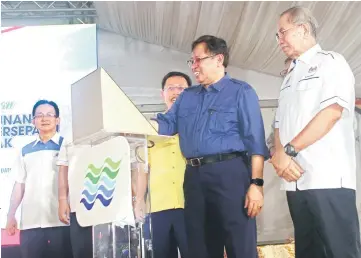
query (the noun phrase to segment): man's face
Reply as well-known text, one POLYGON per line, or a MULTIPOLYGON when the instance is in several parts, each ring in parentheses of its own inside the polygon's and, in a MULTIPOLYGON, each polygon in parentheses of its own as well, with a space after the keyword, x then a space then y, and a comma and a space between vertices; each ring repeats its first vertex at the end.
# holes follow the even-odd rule
POLYGON ((222 55, 214 55, 208 52, 205 43, 201 43, 197 45, 196 46, 193 50, 191 59, 194 61, 192 65, 191 66, 192 71, 198 83, 205 85, 212 83, 212 78, 215 73, 217 73, 218 69, 220 69, 220 66, 223 66, 218 57, 222 55))
POLYGON ((35 111, 35 115, 33 121, 34 126, 39 130, 39 133, 47 133, 54 132, 56 131, 56 127, 59 123, 60 119, 56 117, 56 113, 54 107, 50 105, 46 104, 45 104, 38 106, 35 111))
POLYGON ((181 93, 182 93, 185 88, 189 88, 187 82, 185 78, 181 76, 174 76, 169 78, 168 78, 165 83, 164 89, 163 89, 161 94, 164 101, 167 106, 169 110, 173 104, 181 93))
POLYGON ((289 22, 289 14, 286 14, 281 17, 280 18, 278 24, 278 33, 279 37, 278 39, 278 43, 280 47, 285 54, 287 56, 292 58, 296 56, 299 52, 301 45, 303 41, 304 30, 302 25, 296 25, 289 22))

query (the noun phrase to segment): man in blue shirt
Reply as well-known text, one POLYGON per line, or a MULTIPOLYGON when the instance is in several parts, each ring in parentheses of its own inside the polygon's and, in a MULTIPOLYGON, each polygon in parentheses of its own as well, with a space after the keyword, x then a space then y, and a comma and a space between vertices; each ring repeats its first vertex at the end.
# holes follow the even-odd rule
POLYGON ((268 155, 265 139, 264 127, 257 95, 251 86, 245 82, 233 79, 224 72, 228 64, 229 54, 226 42, 222 39, 213 36, 205 35, 196 40, 192 45, 192 57, 188 62, 199 84, 184 90, 172 107, 166 114, 158 114, 159 134, 166 135, 172 135, 179 134, 181 150, 187 161, 184 183, 186 228, 189 245, 189 253, 191 258, 223 257, 223 249, 225 245, 228 258, 257 258, 256 241, 256 223, 255 218, 259 213, 263 205, 263 172, 264 160, 268 155))

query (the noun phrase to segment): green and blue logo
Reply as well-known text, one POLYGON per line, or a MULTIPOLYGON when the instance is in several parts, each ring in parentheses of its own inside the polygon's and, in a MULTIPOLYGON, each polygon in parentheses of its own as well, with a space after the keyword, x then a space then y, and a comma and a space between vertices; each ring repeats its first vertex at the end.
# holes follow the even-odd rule
POLYGON ((84 187, 81 198, 80 203, 84 203, 83 204, 87 210, 91 210, 93 208, 96 201, 98 199, 104 207, 108 207, 112 201, 114 192, 116 185, 116 181, 118 173, 120 168, 121 160, 114 162, 111 158, 107 157, 100 168, 96 168, 92 163, 88 166, 86 175, 84 181, 84 187))

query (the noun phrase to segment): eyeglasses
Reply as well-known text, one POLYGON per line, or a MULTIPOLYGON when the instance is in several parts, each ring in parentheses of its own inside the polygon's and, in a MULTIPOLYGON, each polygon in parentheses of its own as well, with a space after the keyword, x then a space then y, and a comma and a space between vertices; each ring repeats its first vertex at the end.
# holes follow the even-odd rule
POLYGON ((40 114, 35 114, 34 118, 33 116, 34 119, 45 118, 53 118, 57 117, 56 114, 50 113, 45 114, 39 113, 40 114))
POLYGON ((177 90, 179 91, 183 91, 185 88, 185 87, 178 85, 170 85, 165 87, 164 86, 164 91, 166 91, 173 92, 177 90))
POLYGON ((197 58, 193 59, 193 58, 187 61, 187 63, 189 67, 192 67, 192 65, 197 64, 198 64, 202 61, 206 59, 211 58, 217 55, 210 55, 212 56, 208 56, 201 58, 197 58))
POLYGON ((276 33, 276 40, 278 43, 280 39, 284 38, 285 35, 287 31, 291 30, 292 29, 297 27, 295 26, 290 28, 289 28, 285 30, 280 31, 276 33))

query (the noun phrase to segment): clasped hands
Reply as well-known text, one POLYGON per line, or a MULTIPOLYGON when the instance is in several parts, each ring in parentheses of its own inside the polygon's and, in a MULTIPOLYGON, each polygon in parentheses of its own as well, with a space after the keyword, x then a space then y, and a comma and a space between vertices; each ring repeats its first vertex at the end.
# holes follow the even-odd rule
POLYGON ((294 182, 298 180, 302 175, 304 171, 300 165, 293 159, 285 153, 283 149, 282 149, 278 151, 277 151, 273 154, 272 158, 270 161, 274 167, 276 171, 278 176, 283 178, 287 181, 290 182, 294 182))

